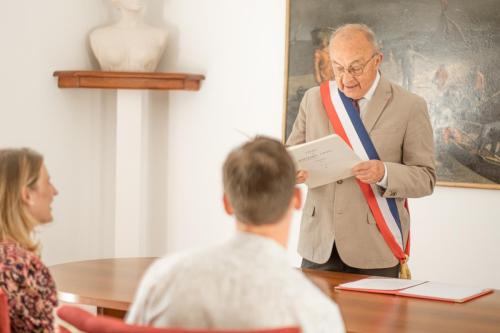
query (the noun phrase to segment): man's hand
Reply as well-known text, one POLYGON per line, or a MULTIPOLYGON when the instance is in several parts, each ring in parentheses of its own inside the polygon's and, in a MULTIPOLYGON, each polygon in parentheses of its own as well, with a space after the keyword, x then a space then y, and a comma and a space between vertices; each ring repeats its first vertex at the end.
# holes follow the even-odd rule
POLYGON ((296 184, 300 184, 305 182, 309 176, 308 172, 304 170, 298 170, 296 174, 296 184))
POLYGON ((385 168, 383 162, 376 160, 368 160, 370 161, 365 161, 355 165, 352 169, 354 176, 359 180, 364 183, 370 184, 374 184, 382 180, 384 176, 385 172, 385 168))

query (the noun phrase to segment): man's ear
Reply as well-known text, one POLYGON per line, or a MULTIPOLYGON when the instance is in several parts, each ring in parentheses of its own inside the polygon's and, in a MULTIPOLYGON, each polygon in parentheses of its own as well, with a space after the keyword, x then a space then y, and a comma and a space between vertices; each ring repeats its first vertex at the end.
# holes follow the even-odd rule
POLYGON ((293 205, 296 210, 300 210, 302 206, 302 195, 301 190, 299 187, 295 187, 294 190, 293 199, 292 197, 293 203, 293 205))
POLYGON ((381 64, 382 64, 384 56, 382 52, 379 52, 379 57, 377 59, 377 63, 376 65, 379 70, 381 64))
POLYGON ((23 187, 21 190, 21 198, 23 203, 29 206, 31 206, 34 204, 33 201, 31 192, 29 188, 27 187, 23 187))
POLYGON ((232 206, 226 194, 224 192, 223 198, 223 202, 224 208, 227 214, 229 215, 233 215, 234 213, 233 207, 232 206))

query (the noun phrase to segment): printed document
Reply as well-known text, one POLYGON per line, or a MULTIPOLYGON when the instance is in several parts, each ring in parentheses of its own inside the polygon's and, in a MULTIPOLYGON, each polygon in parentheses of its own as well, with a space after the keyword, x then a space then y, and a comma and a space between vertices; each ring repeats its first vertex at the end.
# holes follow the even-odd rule
POLYGON ((352 175, 351 168, 363 160, 337 135, 333 134, 319 139, 295 146, 287 147, 295 162, 298 170, 304 170, 308 172, 309 176, 305 183, 311 188, 317 187, 343 179, 351 177, 352 175))

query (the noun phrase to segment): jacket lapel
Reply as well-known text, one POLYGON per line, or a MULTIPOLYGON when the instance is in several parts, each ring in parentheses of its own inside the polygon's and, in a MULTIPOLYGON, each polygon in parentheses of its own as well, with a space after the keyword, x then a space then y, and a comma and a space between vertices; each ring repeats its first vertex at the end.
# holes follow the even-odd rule
POLYGON ((391 85, 382 75, 379 82, 379 83, 372 98, 367 105, 367 109, 365 114, 362 120, 365 127, 368 133, 370 133, 386 106, 392 95, 391 85))
POLYGON ((333 129, 333 127, 330 121, 326 122, 328 123, 328 128, 329 134, 333 134, 335 133, 333 129))

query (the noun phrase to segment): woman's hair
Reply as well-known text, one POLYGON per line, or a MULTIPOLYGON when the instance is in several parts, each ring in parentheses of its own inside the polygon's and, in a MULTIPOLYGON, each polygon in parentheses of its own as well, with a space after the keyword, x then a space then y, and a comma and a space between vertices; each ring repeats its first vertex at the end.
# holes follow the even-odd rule
POLYGON ((38 243, 32 239, 32 231, 39 223, 29 212, 22 198, 22 191, 26 188, 33 187, 37 183, 43 163, 43 156, 33 150, 26 148, 19 149, 0 149, 0 241, 10 240, 14 241, 27 250, 35 252, 38 250, 38 243))

